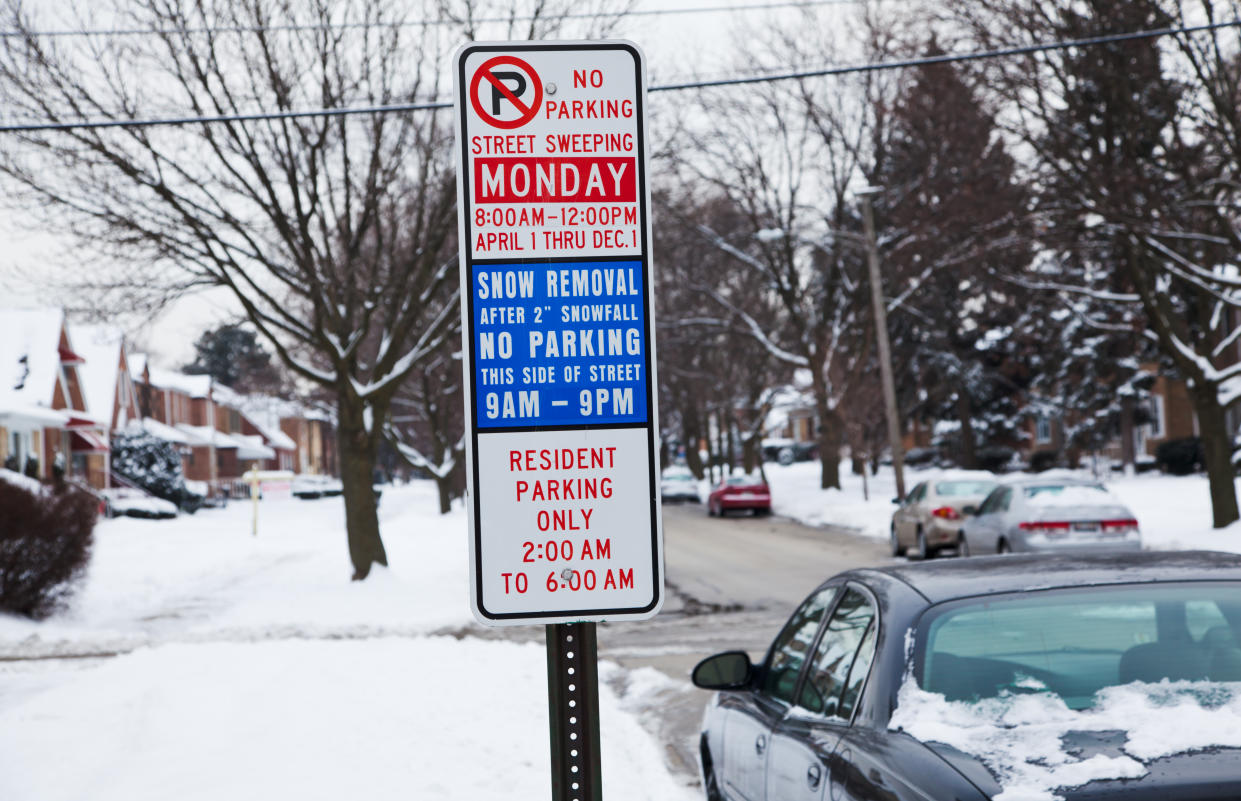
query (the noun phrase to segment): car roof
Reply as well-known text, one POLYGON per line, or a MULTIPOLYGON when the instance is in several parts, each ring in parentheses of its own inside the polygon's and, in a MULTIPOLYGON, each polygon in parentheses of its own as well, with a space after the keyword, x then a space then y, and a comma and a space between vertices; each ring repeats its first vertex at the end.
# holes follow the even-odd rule
POLYGON ((968 597, 1038 590, 1138 583, 1220 580, 1241 581, 1241 554, 1204 551, 1144 552, 1130 553, 1065 554, 1047 555, 1008 555, 932 561, 850 571, 849 575, 862 579, 881 576, 904 583, 933 603, 968 597))

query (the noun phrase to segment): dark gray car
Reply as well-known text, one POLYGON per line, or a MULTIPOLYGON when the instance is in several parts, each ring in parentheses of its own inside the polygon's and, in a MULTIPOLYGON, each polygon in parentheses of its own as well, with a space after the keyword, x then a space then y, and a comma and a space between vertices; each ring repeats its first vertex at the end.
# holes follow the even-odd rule
POLYGON ((848 571, 826 581, 796 610, 758 666, 738 650, 701 661, 692 676, 697 686, 718 691, 706 709, 700 746, 705 795, 711 801, 985 801, 1021 784, 1021 776, 996 763, 995 752, 1018 755, 1016 768, 1053 769, 1040 796, 1075 801, 1203 801, 1241 798, 1241 752, 1230 712, 1241 700, 1241 556, 1209 552, 1146 552, 1130 554, 1034 555, 939 561, 848 571), (1008 722, 977 750, 964 750, 951 741, 972 731, 973 719, 959 720, 963 711, 1050 708, 1068 732, 1063 738, 1030 736, 1037 716, 1018 726, 1008 722), (1116 722, 1096 720, 1120 692, 1151 698, 1154 707, 1116 722), (1128 773, 1086 773, 1076 769, 1103 759, 1127 760, 1128 773), (1143 757, 1140 743, 1125 741, 1129 734, 1152 735, 1163 751, 1143 757), (924 701, 935 698, 944 718, 924 701))
POLYGON ((1129 551, 1141 551, 1141 538, 1138 521, 1132 512, 1100 482, 1073 478, 1044 478, 1032 477, 1008 481, 994 489, 964 523, 962 530, 968 552, 975 555, 987 553, 1129 551))

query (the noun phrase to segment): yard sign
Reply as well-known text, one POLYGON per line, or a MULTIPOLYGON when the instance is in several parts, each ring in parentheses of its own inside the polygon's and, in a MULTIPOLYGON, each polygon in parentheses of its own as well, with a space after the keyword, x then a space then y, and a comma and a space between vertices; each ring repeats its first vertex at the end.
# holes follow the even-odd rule
POLYGON ((664 594, 658 488, 653 305, 651 290, 649 197, 645 151, 645 69, 641 50, 629 42, 531 43, 474 43, 459 49, 453 66, 459 154, 458 181, 464 375, 467 389, 467 474, 471 536, 471 605, 480 622, 492 625, 649 618, 657 612, 664 594))

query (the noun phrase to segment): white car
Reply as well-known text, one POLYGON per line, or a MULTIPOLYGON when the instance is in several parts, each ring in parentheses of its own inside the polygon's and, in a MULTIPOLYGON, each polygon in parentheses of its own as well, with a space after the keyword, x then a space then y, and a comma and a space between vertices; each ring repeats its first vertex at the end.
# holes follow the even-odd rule
POLYGON ((302 499, 315 499, 323 497, 340 496, 343 492, 343 485, 339 479, 328 476, 312 474, 303 474, 295 477, 292 482, 291 493, 294 497, 302 499))
POLYGON ((700 503, 701 499, 697 480, 687 468, 677 467, 670 467, 663 472, 661 479, 661 498, 664 503, 679 503, 685 501, 700 503))

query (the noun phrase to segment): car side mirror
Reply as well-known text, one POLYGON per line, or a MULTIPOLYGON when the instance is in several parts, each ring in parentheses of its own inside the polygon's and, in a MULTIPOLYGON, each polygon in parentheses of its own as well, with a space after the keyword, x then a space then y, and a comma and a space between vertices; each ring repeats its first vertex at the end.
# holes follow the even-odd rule
POLYGON ((900 498, 896 497, 895 497, 891 499, 891 503, 894 504, 899 505, 901 502, 900 498))
POLYGON ((753 666, 747 653, 740 651, 730 651, 714 655, 703 660, 692 670, 691 679, 694 685, 702 689, 715 690, 743 689, 749 686, 753 677, 753 666))
POLYGON ((962 508, 962 513, 967 516, 976 516, 979 510, 977 506, 971 505, 967 505, 962 508))

